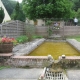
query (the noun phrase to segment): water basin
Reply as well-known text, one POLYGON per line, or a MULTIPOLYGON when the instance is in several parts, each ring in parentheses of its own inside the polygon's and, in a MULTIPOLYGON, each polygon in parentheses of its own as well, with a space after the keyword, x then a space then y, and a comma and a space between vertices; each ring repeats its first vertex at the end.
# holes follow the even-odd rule
POLYGON ((52 55, 54 59, 58 59, 58 57, 64 54, 64 55, 69 56, 80 56, 80 52, 79 52, 71 46, 66 42, 45 42, 42 44, 29 54, 28 56, 43 56, 52 55))

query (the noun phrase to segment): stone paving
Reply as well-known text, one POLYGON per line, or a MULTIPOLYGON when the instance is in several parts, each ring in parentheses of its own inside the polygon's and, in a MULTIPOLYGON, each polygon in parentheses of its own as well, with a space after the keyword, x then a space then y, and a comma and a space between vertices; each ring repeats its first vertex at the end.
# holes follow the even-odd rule
MULTIPOLYGON (((0 70, 0 80, 15 80, 13 79, 18 80, 38 80, 39 77, 43 71, 43 69, 39 68, 26 69, 18 68, 6 68, 8 69, 4 69, 0 70)), ((69 80, 80 80, 80 70, 67 70, 67 74, 66 72, 68 79, 69 80)))
POLYGON ((69 80, 80 80, 80 70, 67 70, 67 75, 69 80))
POLYGON ((33 68, 29 69, 17 68, 6 68, 8 69, 4 69, 0 70, 0 80, 13 80, 11 79, 19 80, 17 79, 24 80, 38 80, 38 79, 40 76, 43 70, 42 68, 33 68))

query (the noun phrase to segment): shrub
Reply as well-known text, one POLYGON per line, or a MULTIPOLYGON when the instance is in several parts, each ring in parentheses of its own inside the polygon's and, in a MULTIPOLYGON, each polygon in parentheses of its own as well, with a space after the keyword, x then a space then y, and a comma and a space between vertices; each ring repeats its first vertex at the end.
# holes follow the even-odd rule
POLYGON ((25 35, 23 35, 16 38, 16 39, 18 43, 24 43, 28 41, 28 37, 25 35))
POLYGON ((44 37, 38 35, 34 35, 33 38, 33 39, 42 38, 44 37))

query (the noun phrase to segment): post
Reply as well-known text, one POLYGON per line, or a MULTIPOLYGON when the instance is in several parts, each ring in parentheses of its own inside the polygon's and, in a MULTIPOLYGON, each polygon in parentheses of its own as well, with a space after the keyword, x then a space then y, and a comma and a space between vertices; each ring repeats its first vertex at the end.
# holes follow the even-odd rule
POLYGON ((1 35, 0 38, 2 35, 2 25, 0 25, 1 31, 1 35))
POLYGON ((17 38, 19 36, 18 33, 18 19, 17 22, 17 38))
POLYGON ((63 22, 63 40, 64 38, 64 20, 63 22))

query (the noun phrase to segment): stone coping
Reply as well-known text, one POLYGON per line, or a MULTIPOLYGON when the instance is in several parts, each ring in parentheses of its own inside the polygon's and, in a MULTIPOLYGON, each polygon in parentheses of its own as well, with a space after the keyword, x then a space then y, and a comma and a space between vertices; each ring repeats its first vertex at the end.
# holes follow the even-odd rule
POLYGON ((37 39, 31 42, 26 42, 28 43, 18 45, 13 48, 13 54, 17 56, 21 56, 29 54, 29 53, 35 49, 46 40, 43 38, 41 39, 37 39))
POLYGON ((78 60, 76 59, 80 59, 80 56, 67 56, 64 58, 61 59, 70 59, 74 60, 74 59, 78 60))
POLYGON ((19 59, 17 58, 22 59, 30 59, 28 58, 32 59, 36 59, 34 58, 39 59, 47 59, 49 57, 45 56, 14 56, 11 58, 19 59))
POLYGON ((66 42, 67 42, 71 45, 78 51, 80 52, 80 42, 76 41, 78 40, 72 39, 67 39, 66 42))
MULTIPOLYGON (((18 59, 48 59, 48 56, 14 56, 11 58, 18 59)), ((60 58, 63 59, 76 60, 74 59, 79 60, 80 58, 80 56, 67 56, 64 58, 60 58)))
POLYGON ((0 53, 1 58, 3 56, 4 56, 8 57, 14 55, 11 53, 2 53, 4 54, 0 53))

